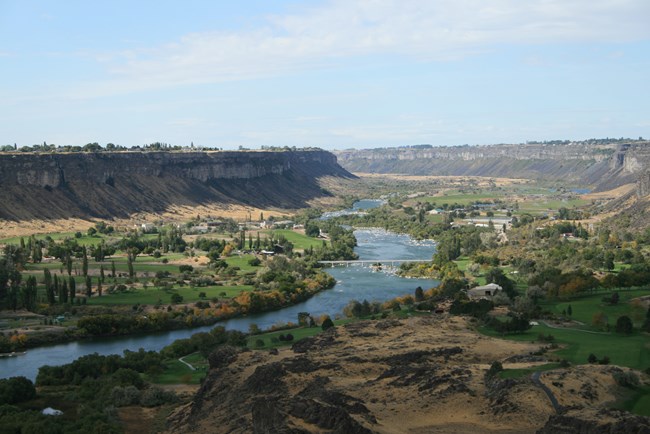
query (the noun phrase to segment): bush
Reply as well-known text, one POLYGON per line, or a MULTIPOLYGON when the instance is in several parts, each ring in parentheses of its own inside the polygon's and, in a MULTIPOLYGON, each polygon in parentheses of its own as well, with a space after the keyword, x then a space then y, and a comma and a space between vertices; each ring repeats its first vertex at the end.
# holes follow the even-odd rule
POLYGON ((616 325, 616 329, 615 329, 617 333, 631 334, 633 330, 633 325, 631 319, 627 316, 623 315, 617 319, 616 325))
POLYGON ((139 403, 141 398, 141 392, 135 386, 131 386, 123 387, 117 386, 112 389, 111 394, 111 400, 112 404, 118 407, 126 406, 135 405, 139 403))
POLYGON ((488 371, 486 372, 485 377, 486 380, 489 380, 495 377, 499 372, 503 371, 503 367, 500 361, 494 361, 491 365, 488 371))
POLYGON ((592 353, 590 354, 589 355, 587 361, 591 364, 595 364, 598 360, 596 355, 592 353))
POLYGON ((13 377, 6 379, 0 379, 0 405, 7 404, 14 404, 33 399, 36 395, 36 390, 33 383, 30 380, 23 376, 19 376, 17 377, 13 377))
POLYGON ((323 321, 321 326, 322 330, 326 330, 334 327, 334 324, 330 317, 328 317, 323 321))
POLYGON ((176 395, 173 391, 166 391, 158 387, 152 386, 142 392, 140 400, 140 404, 146 407, 152 407, 157 406, 168 403, 175 403, 178 399, 176 395))
POLYGON ((640 380, 637 374, 631 371, 617 371, 613 373, 613 377, 617 384, 624 387, 634 388, 640 384, 640 380))
POLYGON ((180 294, 176 293, 175 293, 171 295, 171 302, 174 304, 178 304, 183 302, 183 298, 180 294))
POLYGON ((253 258, 251 258, 248 262, 249 265, 254 266, 258 266, 261 264, 261 260, 259 258, 255 257, 253 258))

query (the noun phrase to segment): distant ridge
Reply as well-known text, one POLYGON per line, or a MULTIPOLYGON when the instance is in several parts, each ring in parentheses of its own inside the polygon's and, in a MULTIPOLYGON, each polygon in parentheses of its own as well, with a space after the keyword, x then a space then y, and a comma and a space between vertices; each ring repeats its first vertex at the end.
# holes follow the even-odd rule
POLYGON ((636 181, 650 161, 650 142, 640 140, 627 142, 617 140, 610 143, 600 140, 596 142, 556 143, 536 143, 509 145, 433 147, 424 145, 409 147, 335 151, 340 163, 348 171, 362 173, 386 173, 418 175, 481 176, 563 181, 592 186, 594 190, 605 190, 636 181))

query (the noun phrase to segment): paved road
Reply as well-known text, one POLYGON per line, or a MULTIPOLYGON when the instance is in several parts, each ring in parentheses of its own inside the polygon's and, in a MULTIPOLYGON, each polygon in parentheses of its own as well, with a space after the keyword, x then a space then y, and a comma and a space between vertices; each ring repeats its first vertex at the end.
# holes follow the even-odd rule
POLYGON ((555 410, 558 414, 562 412, 563 406, 559 404, 558 400, 553 393, 545 384, 541 382, 540 378, 541 372, 537 371, 532 374, 531 378, 534 383, 544 391, 551 402, 555 410))

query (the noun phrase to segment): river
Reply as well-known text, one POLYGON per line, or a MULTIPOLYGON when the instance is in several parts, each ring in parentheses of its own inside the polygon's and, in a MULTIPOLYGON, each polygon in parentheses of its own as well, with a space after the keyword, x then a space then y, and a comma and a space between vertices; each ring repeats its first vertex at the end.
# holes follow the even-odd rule
MULTIPOLYGON (((248 331, 250 324, 256 324, 263 329, 278 323, 297 322, 297 312, 308 312, 315 316, 327 314, 333 317, 340 315, 344 307, 352 300, 385 301, 402 295, 413 294, 417 286, 427 289, 437 285, 439 281, 424 279, 408 279, 395 276, 389 266, 380 272, 374 271, 369 267, 355 265, 348 267, 337 267, 326 270, 336 279, 337 283, 333 289, 323 291, 305 302, 277 311, 220 322, 216 325, 222 325, 229 329, 248 331)), ((23 376, 34 380, 39 367, 46 364, 57 365, 68 363, 81 356, 94 353, 105 354, 122 354, 125 349, 136 351, 140 348, 157 351, 177 339, 186 338, 195 333, 212 329, 215 325, 143 335, 87 340, 30 349, 24 355, 0 359, 0 378, 23 376)), ((436 247, 432 241, 421 242, 412 240, 409 236, 396 234, 377 229, 360 229, 355 231, 358 242, 356 250, 361 259, 430 259, 436 247)))

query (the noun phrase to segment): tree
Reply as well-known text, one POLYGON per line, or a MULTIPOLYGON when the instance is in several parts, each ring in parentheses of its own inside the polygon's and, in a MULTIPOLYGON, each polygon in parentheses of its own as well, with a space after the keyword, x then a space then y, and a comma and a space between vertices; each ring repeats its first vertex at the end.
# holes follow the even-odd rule
POLYGON ((425 300, 424 299, 424 292, 422 288, 423 287, 418 286, 415 291, 415 299, 417 302, 425 300))
POLYGON ((82 266, 82 270, 83 276, 87 276, 88 274, 88 261, 87 250, 85 246, 83 248, 82 266))
POLYGON ((179 304, 183 302, 183 298, 180 294, 176 293, 175 293, 171 295, 171 302, 174 304, 179 304))
POLYGON ((631 320, 628 316, 623 315, 618 318, 616 323, 616 327, 615 329, 617 333, 631 334, 633 330, 633 324, 631 320))
POLYGON ((90 276, 86 276, 85 282, 86 288, 86 294, 87 298, 90 298, 92 295, 92 285, 91 278, 90 276))
POLYGON ((322 330, 326 330, 334 327, 334 324, 330 317, 329 316, 323 321, 321 326, 322 330))
POLYGON ((102 279, 100 278, 98 278, 97 289, 97 293, 100 298, 102 295, 102 279))
POLYGON ((134 271, 132 255, 129 253, 127 255, 127 265, 128 269, 129 277, 133 278, 135 273, 134 271))
POLYGON ((115 262, 113 261, 111 261, 111 277, 114 278, 116 277, 116 271, 115 262))
POLYGON ((69 294, 70 302, 73 304, 76 293, 76 283, 75 279, 71 276, 69 276, 69 294))
POLYGON ((486 274, 486 283, 495 283, 502 287, 503 291, 512 299, 513 299, 518 295, 515 289, 514 282, 510 279, 504 274, 502 269, 497 267, 492 267, 486 274))
POLYGON ((568 305, 567 310, 567 314, 568 316, 572 316, 572 309, 571 305, 568 305))

